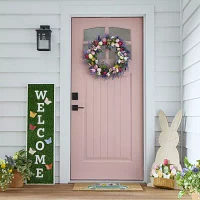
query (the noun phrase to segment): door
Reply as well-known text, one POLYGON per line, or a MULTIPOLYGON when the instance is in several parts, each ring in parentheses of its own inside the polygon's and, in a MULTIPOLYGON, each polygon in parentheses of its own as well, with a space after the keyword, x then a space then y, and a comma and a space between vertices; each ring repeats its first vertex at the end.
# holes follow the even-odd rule
MULTIPOLYGON (((72 18, 72 85, 71 92, 78 92, 78 100, 71 100, 71 105, 78 105, 85 108, 79 108, 78 111, 71 111, 71 180, 143 180, 143 93, 143 18, 72 18), (88 41, 92 41, 98 36, 107 33, 118 36, 124 40, 131 52, 131 60, 129 60, 129 70, 120 78, 105 80, 90 75, 88 67, 83 61, 83 51, 88 48, 88 41)), ((99 60, 109 63, 114 63, 115 59, 115 55, 112 51, 106 50, 99 60)))

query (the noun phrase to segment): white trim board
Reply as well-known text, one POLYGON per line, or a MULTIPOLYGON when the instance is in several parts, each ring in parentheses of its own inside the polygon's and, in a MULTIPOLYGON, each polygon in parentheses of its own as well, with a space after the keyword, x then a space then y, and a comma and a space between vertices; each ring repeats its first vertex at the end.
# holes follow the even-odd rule
POLYGON ((70 117, 71 77, 71 18, 74 17, 142 17, 144 18, 144 67, 143 71, 144 87, 144 160, 144 182, 149 182, 149 173, 151 166, 154 161, 155 155, 154 111, 154 74, 154 5, 109 5, 105 6, 103 3, 97 7, 93 5, 90 6, 86 5, 78 6, 74 5, 70 5, 66 2, 62 2, 61 7, 61 20, 60 41, 62 41, 60 45, 60 139, 60 183, 67 183, 71 181, 70 178, 70 117))

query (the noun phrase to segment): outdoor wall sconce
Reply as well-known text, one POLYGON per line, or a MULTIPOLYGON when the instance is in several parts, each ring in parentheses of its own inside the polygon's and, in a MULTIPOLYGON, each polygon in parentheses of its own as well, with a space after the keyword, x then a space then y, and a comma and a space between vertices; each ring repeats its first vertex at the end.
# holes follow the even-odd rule
POLYGON ((37 50, 40 51, 51 51, 51 34, 52 30, 51 32, 50 27, 49 25, 40 25, 40 29, 38 29, 36 30, 37 34, 37 50))

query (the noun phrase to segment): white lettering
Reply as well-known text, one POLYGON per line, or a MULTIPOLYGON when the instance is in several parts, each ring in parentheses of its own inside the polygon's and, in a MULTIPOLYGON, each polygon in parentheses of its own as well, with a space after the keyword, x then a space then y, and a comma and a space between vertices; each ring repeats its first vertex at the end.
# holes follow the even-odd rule
POLYGON ((35 155, 35 164, 42 163, 42 164, 46 164, 45 161, 45 155, 43 155, 40 157, 39 155, 35 155))
POLYGON ((45 91, 41 91, 35 90, 36 95, 37 99, 43 98, 42 99, 44 100, 45 97, 47 92, 45 89, 45 91))
POLYGON ((38 123, 36 124, 44 124, 44 119, 42 122, 41 119, 42 115, 38 115, 38 123))
POLYGON ((36 144, 36 149, 40 151, 44 149, 44 142, 42 141, 38 141, 36 144), (41 144, 41 148, 39 148, 39 144, 41 144))
POLYGON ((43 178, 43 173, 42 175, 43 169, 41 168, 36 168, 37 173, 36 174, 36 178, 43 178))
POLYGON ((44 103, 36 103, 38 104, 38 108, 37 112, 44 112, 44 108, 41 106, 44 106, 44 103))
POLYGON ((45 136, 43 135, 41 135, 40 132, 41 130, 44 134, 45 129, 43 128, 39 128, 37 131, 37 136, 41 138, 45 136))

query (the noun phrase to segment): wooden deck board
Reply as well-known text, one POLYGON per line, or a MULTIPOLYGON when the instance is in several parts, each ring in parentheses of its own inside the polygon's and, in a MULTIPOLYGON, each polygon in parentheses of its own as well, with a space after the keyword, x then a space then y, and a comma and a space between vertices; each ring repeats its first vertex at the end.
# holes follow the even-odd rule
MULTIPOLYGON (((0 199, 5 200, 12 200, 16 199, 23 200, 41 200, 45 199, 56 200, 60 199, 71 200, 100 200, 104 199, 109 200, 123 200, 127 199, 136 200, 134 199, 143 200, 151 200, 155 199, 164 200, 177 200, 178 190, 169 190, 153 188, 148 187, 143 185, 143 191, 111 191, 113 192, 107 191, 73 191, 73 184, 57 184, 55 185, 46 186, 38 185, 26 185, 22 188, 16 189, 10 188, 5 192, 0 192, 0 199)), ((189 195, 185 195, 182 199, 191 199, 189 195)))

